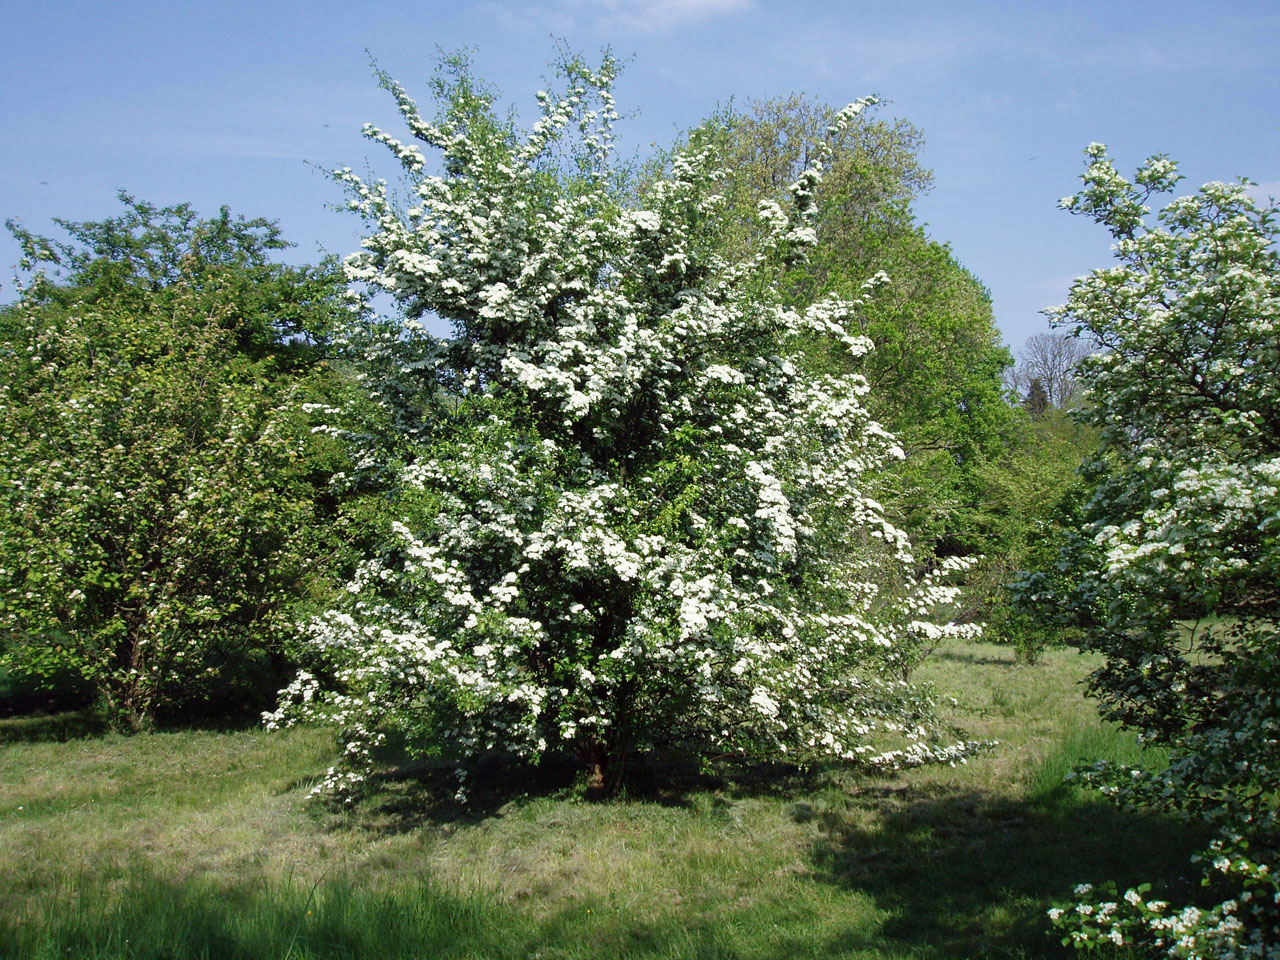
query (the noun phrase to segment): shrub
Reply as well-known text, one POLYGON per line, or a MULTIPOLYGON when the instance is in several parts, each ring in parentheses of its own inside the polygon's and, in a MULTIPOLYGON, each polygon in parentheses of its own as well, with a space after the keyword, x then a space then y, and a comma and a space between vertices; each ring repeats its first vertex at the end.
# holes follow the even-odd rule
MULTIPOLYGON (((868 492, 869 479, 901 450, 864 407, 865 379, 854 372, 804 373, 803 353, 817 339, 856 356, 870 345, 849 330, 859 302, 834 298, 795 308, 783 304, 774 279, 810 249, 821 161, 804 170, 791 188, 793 214, 771 201, 759 207, 765 235, 752 253, 727 261, 714 138, 693 137, 637 202, 614 161, 613 60, 595 70, 567 61, 563 96, 539 94, 542 117, 526 135, 494 113, 492 98, 456 58, 437 77, 440 117, 427 121, 400 86, 384 77, 413 136, 442 154, 444 176, 432 175, 420 150, 370 126, 365 133, 398 156, 408 182, 402 207, 382 184, 337 171, 373 232, 347 264, 350 275, 395 295, 408 321, 375 356, 402 358, 370 384, 418 449, 400 475, 398 545, 367 561, 348 587, 348 603, 312 624, 313 669, 300 674, 270 722, 333 719, 347 726, 347 765, 331 772, 327 787, 354 786, 368 769, 372 749, 391 728, 420 748, 463 759, 494 750, 536 758, 562 748, 576 754, 591 790, 610 789, 627 754, 666 743, 682 743, 699 754, 896 764, 960 759, 970 745, 941 743, 928 694, 902 681, 922 638, 972 630, 926 622, 926 609, 954 597, 936 575, 914 582, 909 545, 868 492), (432 313, 451 324, 451 337, 429 337, 420 321, 432 313), (905 597, 879 591, 880 582, 908 583, 905 597)), ((863 109, 859 102, 834 117, 837 128, 863 109)))
POLYGON ((1213 825, 1218 835, 1203 858, 1205 883, 1220 902, 1205 909, 1152 900, 1144 888, 1055 910, 1055 919, 1078 945, 1131 941, 1171 957, 1280 957, 1280 897, 1276 786, 1280 781, 1280 459, 1280 264, 1274 208, 1252 201, 1245 183, 1208 183, 1195 194, 1171 200, 1150 224, 1148 198, 1172 191, 1178 179, 1175 163, 1160 155, 1147 160, 1131 182, 1118 173, 1102 145, 1093 144, 1082 190, 1063 205, 1105 225, 1114 236, 1117 265, 1076 281, 1067 304, 1053 311, 1058 322, 1096 339, 1105 350, 1082 363, 1086 417, 1103 431, 1080 548, 1062 564, 1080 573, 1064 594, 1045 581, 1044 596, 1090 626, 1087 644, 1107 657, 1089 682, 1105 716, 1139 730, 1144 740, 1166 746, 1173 756, 1167 769, 1154 773, 1103 764, 1085 774, 1088 780, 1119 800, 1181 811, 1213 825))
POLYGON ((31 259, 70 270, 64 284, 38 273, 0 319, 0 628, 8 636, 1 654, 8 669, 21 676, 50 679, 70 672, 89 682, 118 722, 133 729, 147 726, 158 710, 256 699, 279 671, 283 640, 291 631, 289 608, 315 564, 315 490, 308 477, 313 442, 297 405, 306 393, 301 374, 320 361, 318 318, 330 321, 340 308, 341 278, 334 268, 283 268, 266 263, 266 251, 282 244, 266 221, 199 220, 185 207, 157 209, 125 197, 129 213, 101 224, 63 224, 83 246, 58 245, 15 228, 31 259))

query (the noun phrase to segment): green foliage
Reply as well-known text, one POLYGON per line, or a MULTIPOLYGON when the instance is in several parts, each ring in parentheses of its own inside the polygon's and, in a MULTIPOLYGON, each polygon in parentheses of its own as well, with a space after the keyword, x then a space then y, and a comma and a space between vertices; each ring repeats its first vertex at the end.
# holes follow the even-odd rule
POLYGON ((160 208, 121 191, 118 196, 126 212, 103 221, 83 222, 54 219, 70 239, 63 241, 35 235, 12 219, 5 224, 23 249, 22 269, 38 270, 22 292, 25 302, 87 305, 101 301, 145 310, 183 296, 196 308, 218 313, 234 331, 235 349, 253 360, 271 356, 280 369, 304 368, 324 358, 324 349, 342 314, 334 309, 340 282, 337 264, 331 258, 318 265, 291 266, 271 261, 271 253, 289 248, 273 220, 234 217, 224 205, 214 219, 202 219, 187 203, 160 208))
POLYGON ((888 480, 887 507, 927 554, 971 556, 1005 552, 1009 546, 973 536, 973 521, 986 500, 978 473, 982 465, 1004 456, 1018 436, 1018 418, 1005 398, 999 377, 1010 360, 994 325, 989 296, 980 282, 955 261, 948 247, 927 239, 918 228, 898 235, 882 264, 892 279, 883 295, 869 304, 860 329, 875 345, 864 361, 864 373, 871 387, 871 410, 898 438, 907 456, 888 480))
POLYGON ((55 244, 15 228, 29 254, 68 271, 64 285, 38 274, 0 320, 0 626, 6 634, 3 661, 14 674, 47 679, 69 671, 89 681, 115 718, 135 728, 149 724, 159 709, 258 698, 275 677, 290 628, 289 610, 317 563, 317 467, 323 471, 324 438, 313 438, 299 404, 318 395, 326 328, 342 313, 340 278, 332 266, 285 268, 265 260, 282 242, 266 221, 198 220, 187 207, 157 209, 122 195, 129 212, 98 224, 63 224, 81 246, 55 244))
POLYGON ((1004 454, 978 463, 972 471, 975 505, 961 509, 958 524, 984 560, 970 579, 971 616, 984 618, 984 633, 995 641, 1012 643, 1022 659, 1034 663, 1048 645, 1077 637, 1074 625, 1045 617, 1040 609, 1014 602, 1034 591, 1050 569, 1060 578, 1067 574, 1055 566, 1062 548, 1074 535, 1088 490, 1088 482, 1079 472, 1079 465, 1097 443, 1097 431, 1059 410, 1048 407, 1038 419, 1019 414, 1004 454))
POLYGON ((736 252, 757 248, 765 236, 754 214, 761 200, 787 201, 790 186, 821 152, 826 152, 825 171, 816 197, 821 211, 816 223, 820 246, 812 252, 806 269, 815 290, 829 286, 829 275, 870 277, 882 267, 884 252, 901 232, 912 229, 911 200, 932 185, 932 173, 919 164, 918 153, 924 141, 921 132, 904 119, 886 123, 869 110, 841 128, 832 125, 838 111, 799 94, 750 104, 744 111, 728 107, 690 134, 691 138, 724 154, 728 177, 722 182, 726 216, 732 225, 723 241, 736 252))

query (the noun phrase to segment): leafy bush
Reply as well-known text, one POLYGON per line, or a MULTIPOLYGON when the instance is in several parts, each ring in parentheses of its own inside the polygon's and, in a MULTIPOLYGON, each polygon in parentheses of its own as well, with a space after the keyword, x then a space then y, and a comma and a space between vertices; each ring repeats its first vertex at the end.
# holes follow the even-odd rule
POLYGON ((971 539, 985 546, 986 555, 968 594, 979 609, 989 610, 983 632, 988 639, 1012 644, 1021 660, 1033 664, 1051 644, 1079 640, 1080 628, 1074 617, 1056 616, 1058 611, 1032 599, 1041 595, 1050 579, 1060 588, 1070 569, 1058 564, 1064 549, 1076 538, 1089 488, 1087 480, 1079 475, 1079 464, 1097 443, 1097 432, 1060 410, 1048 409, 1037 419, 1021 417, 1022 431, 1011 438, 1010 450, 1004 457, 979 464, 972 471, 982 498, 981 504, 962 513, 971 539))
POLYGON ((298 406, 306 394, 300 373, 320 362, 319 339, 340 308, 341 278, 334 268, 287 268, 268 264, 265 251, 283 244, 266 221, 199 220, 185 207, 158 209, 126 197, 127 214, 99 224, 63 224, 83 246, 55 244, 14 227, 31 260, 69 270, 65 284, 38 273, 0 318, 0 628, 7 636, 2 659, 17 675, 47 679, 70 672, 86 679, 119 722, 133 728, 149 725, 158 710, 259 698, 278 673, 284 638, 291 632, 289 608, 315 564, 315 490, 308 476, 314 444, 298 406))

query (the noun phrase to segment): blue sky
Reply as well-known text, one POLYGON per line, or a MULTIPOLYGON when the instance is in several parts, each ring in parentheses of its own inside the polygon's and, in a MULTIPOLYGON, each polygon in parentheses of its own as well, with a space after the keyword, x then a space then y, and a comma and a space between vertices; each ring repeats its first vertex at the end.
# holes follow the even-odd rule
MULTIPOLYGON (((1207 180, 1246 175, 1280 197, 1280 69, 1275 65, 1280 3, 784 3, 761 0, 577 0, 381 3, 362 14, 352 2, 51 2, 10 5, 0 17, 8 40, 0 68, 0 212, 39 232, 51 231, 50 218, 95 219, 116 213, 118 187, 157 203, 190 202, 207 215, 226 203, 234 212, 278 219, 301 261, 322 249, 342 255, 358 247, 358 221, 331 208, 343 195, 318 169, 342 164, 394 174, 394 167, 358 133, 366 120, 394 130, 395 108, 371 78, 366 49, 422 101, 437 51, 474 47, 477 70, 527 115, 547 75, 556 37, 591 56, 605 46, 633 59, 617 86, 619 107, 636 113, 621 129, 624 149, 644 152, 697 122, 722 103, 803 91, 838 106, 873 91, 891 101, 881 115, 906 117, 926 134, 923 162, 935 171, 936 188, 917 204, 918 216, 992 291, 997 321, 1012 347, 1046 327, 1037 311, 1064 299, 1071 279, 1108 260, 1108 239, 1099 228, 1055 209, 1057 198, 1074 191, 1086 143, 1107 142, 1126 173, 1151 152, 1164 151, 1181 162, 1188 190, 1207 180)), ((0 299, 8 300, 16 246, 0 238, 0 299)))

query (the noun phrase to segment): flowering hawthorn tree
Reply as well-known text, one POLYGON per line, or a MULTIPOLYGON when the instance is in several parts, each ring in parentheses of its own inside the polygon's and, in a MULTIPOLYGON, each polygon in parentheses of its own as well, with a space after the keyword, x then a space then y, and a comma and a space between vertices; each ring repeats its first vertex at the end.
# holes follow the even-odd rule
MULTIPOLYGON (((373 231, 347 263, 349 276, 395 295, 408 321, 388 338, 362 333, 370 387, 418 451, 401 470, 397 546, 366 562, 348 588, 347 603, 311 624, 314 669, 300 673, 268 724, 327 718, 348 728, 346 760, 319 788, 353 788, 369 770, 370 752, 390 727, 421 748, 461 759, 495 749, 534 759, 566 747, 577 756, 591 791, 610 790, 628 753, 678 741, 717 754, 894 765, 963 758, 972 744, 940 742, 929 695, 901 680, 916 637, 973 631, 929 623, 927 610, 954 597, 941 568, 896 601, 878 594, 877 565, 910 569, 909 545, 868 493, 868 476, 901 451, 865 411, 861 375, 804 375, 805 345, 821 339, 860 355, 869 343, 847 331, 859 302, 833 299, 790 310, 773 295, 778 270, 814 244, 814 191, 823 167, 818 160, 793 184, 794 214, 770 201, 758 210, 769 237, 747 260, 725 262, 716 153, 696 136, 636 202, 614 163, 614 60, 596 70, 575 61, 563 64, 564 95, 538 94, 541 117, 526 134, 494 115, 491 97, 456 59, 437 78, 440 117, 427 121, 399 84, 382 76, 414 138, 443 154, 443 176, 431 174, 421 149, 370 126, 364 132, 397 155, 409 183, 407 202, 344 168, 336 173, 373 231), (421 320, 433 314, 452 324, 452 337, 430 337, 421 320)), ((842 110, 835 123, 847 124, 865 101, 842 110)))
MULTIPOLYGON (((1169 957, 1280 957, 1280 832, 1277 828, 1277 786, 1280 782, 1280 332, 1280 268, 1274 206, 1258 206, 1241 183, 1208 183, 1195 194, 1174 199, 1149 223, 1148 198, 1171 191, 1179 178, 1174 163, 1161 155, 1148 160, 1131 182, 1118 173, 1101 144, 1092 144, 1083 189, 1062 206, 1104 224, 1114 236, 1117 265, 1076 281, 1067 304, 1049 311, 1055 320, 1097 340, 1105 349, 1082 363, 1087 418, 1103 430, 1088 528, 1075 565, 1087 570, 1061 602, 1091 625, 1089 643, 1107 658, 1089 682, 1105 716, 1138 729, 1145 740, 1169 746, 1174 760, 1160 772, 1100 765, 1086 779, 1117 799, 1193 815, 1217 830, 1203 859, 1205 885, 1222 896, 1210 910, 1147 899, 1149 885, 1100 899, 1087 884, 1076 889, 1082 903, 1057 907, 1050 914, 1078 946, 1126 942, 1169 957)), ((1041 600, 1053 599, 1050 580, 1040 578, 1041 600)))

